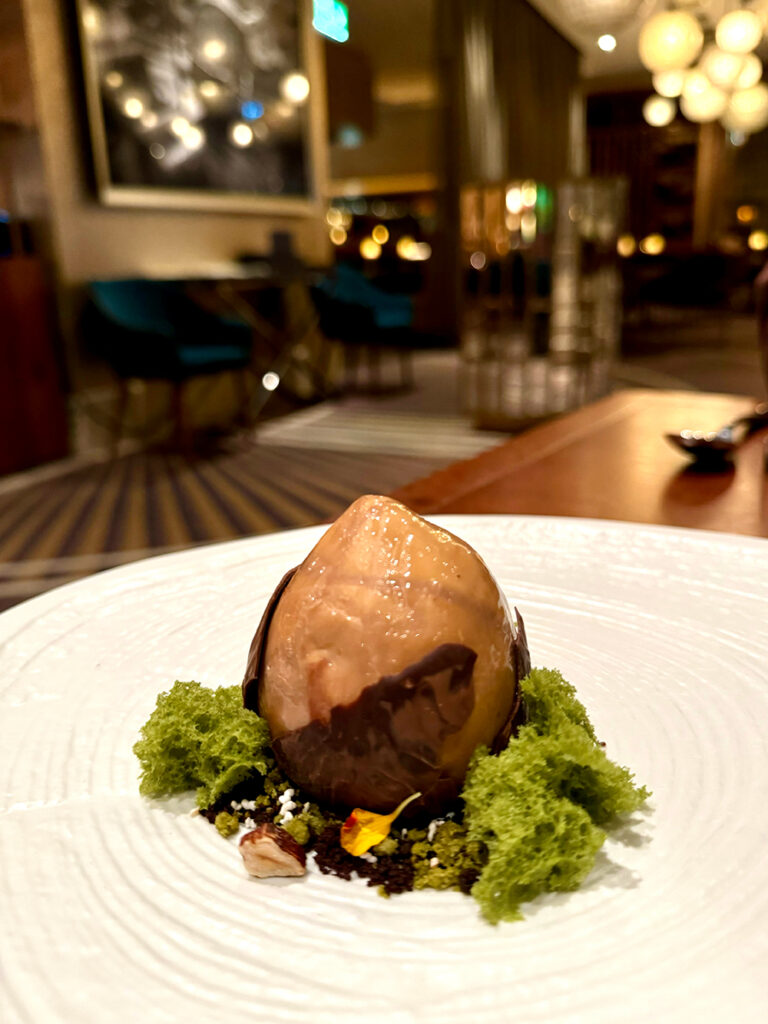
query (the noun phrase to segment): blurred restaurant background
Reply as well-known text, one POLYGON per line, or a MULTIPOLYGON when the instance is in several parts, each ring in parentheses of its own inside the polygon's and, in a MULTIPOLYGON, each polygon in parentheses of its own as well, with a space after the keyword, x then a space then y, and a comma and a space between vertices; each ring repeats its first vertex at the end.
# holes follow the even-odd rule
POLYGON ((0 24, 0 608, 100 568, 185 546, 324 521, 363 491, 385 492, 626 386, 765 395, 759 338, 765 303, 757 278, 768 262, 768 86, 764 80, 768 0, 678 0, 238 0, 2 0, 0 24))

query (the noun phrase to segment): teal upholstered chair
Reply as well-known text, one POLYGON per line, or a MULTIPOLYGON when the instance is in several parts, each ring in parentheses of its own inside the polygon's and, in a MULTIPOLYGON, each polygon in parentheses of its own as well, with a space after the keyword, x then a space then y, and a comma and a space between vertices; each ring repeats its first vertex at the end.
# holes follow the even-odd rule
POLYGON ((183 283, 136 279, 91 282, 83 320, 83 329, 90 348, 104 358, 118 377, 120 388, 118 437, 122 434, 128 399, 127 381, 133 379, 169 381, 173 387, 173 410, 177 439, 185 438, 185 421, 183 405, 183 384, 191 378, 229 371, 235 372, 241 387, 241 402, 247 401, 247 388, 243 373, 251 363, 252 331, 246 324, 220 317, 203 309, 188 297, 183 283))

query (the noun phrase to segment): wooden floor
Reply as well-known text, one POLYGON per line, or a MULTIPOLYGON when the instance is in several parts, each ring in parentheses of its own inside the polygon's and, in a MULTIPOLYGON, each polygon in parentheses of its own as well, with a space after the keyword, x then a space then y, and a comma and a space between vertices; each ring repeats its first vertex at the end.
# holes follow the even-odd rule
POLYGON ((147 451, 96 464, 0 494, 0 610, 61 583, 128 561, 185 547, 309 525, 336 517, 354 498, 365 492, 385 493, 450 461, 446 458, 389 455, 367 452, 323 451, 259 445, 243 437, 230 442, 230 449, 192 458, 176 454, 147 451))

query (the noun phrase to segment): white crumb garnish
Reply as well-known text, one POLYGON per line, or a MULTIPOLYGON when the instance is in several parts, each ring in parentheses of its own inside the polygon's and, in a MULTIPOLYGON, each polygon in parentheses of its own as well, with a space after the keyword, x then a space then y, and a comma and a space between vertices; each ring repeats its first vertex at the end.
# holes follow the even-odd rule
POLYGON ((427 840, 430 844, 432 842, 435 836, 437 829, 440 824, 444 823, 444 819, 437 818, 431 821, 428 827, 427 834, 427 840))

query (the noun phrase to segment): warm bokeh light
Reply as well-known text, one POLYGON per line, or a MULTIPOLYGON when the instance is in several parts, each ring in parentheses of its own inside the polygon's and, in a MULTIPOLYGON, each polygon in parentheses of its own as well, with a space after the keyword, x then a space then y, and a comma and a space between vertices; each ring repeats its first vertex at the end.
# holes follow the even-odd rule
POLYGON ((537 221, 536 214, 532 211, 526 211, 521 218, 521 226, 520 231, 523 242, 529 244, 533 242, 536 236, 537 230, 537 221))
POLYGON ((96 7, 90 5, 83 10, 82 19, 82 23, 84 28, 89 35, 96 37, 100 35, 103 27, 103 21, 101 11, 96 7))
POLYGON ((346 241, 348 236, 346 230, 340 226, 333 226, 329 232, 329 236, 332 243, 337 246, 343 245, 346 241))
POLYGON ((652 77, 652 83, 655 90, 660 96, 667 98, 676 98, 681 95, 687 72, 684 70, 677 69, 665 71, 655 73, 652 77))
POLYGON ((181 141, 184 147, 192 151, 198 150, 205 144, 205 134, 201 129, 195 126, 190 126, 188 130, 181 137, 181 141))
POLYGON ((617 239, 616 248, 619 255, 625 258, 631 257, 635 252, 637 248, 637 244, 633 235, 629 234, 623 234, 617 239))
POLYGON ((533 181, 524 181, 521 190, 522 205, 526 207, 532 207, 536 204, 537 194, 537 184, 533 181))
POLYGON ((416 242, 412 236, 404 235, 396 242, 396 251, 398 256, 402 259, 413 262, 418 262, 427 260, 431 257, 432 251, 431 246, 426 242, 416 242))
POLYGON ((410 250, 416 243, 414 238, 409 235, 404 235, 399 238, 396 244, 396 252, 399 257, 403 259, 410 259, 410 250))
POLYGON ((306 101, 310 91, 310 84, 307 76, 300 72, 294 71, 286 75, 281 79, 279 87, 281 96, 287 101, 293 104, 301 104, 306 101))
POLYGON ((124 81, 123 75, 119 72, 115 70, 110 70, 104 77, 104 83, 111 89, 117 89, 121 87, 124 81))
POLYGON ((227 45, 222 39, 216 38, 210 38, 204 42, 201 48, 201 53, 205 59, 216 62, 222 60, 227 53, 227 45))
POLYGON ((645 254, 654 256, 662 254, 666 247, 666 241, 662 235, 658 233, 652 233, 641 240, 639 244, 640 251, 645 254))
POLYGON ((679 11, 663 11, 649 18, 641 28, 638 44, 639 56, 645 67, 652 72, 657 72, 685 68, 697 58, 703 46, 704 36, 700 23, 691 13, 679 11))
POLYGON ((748 245, 751 250, 763 252, 768 248, 768 232, 761 230, 757 230, 752 232, 751 232, 748 238, 748 245))
POLYGON ((747 54, 757 47, 763 35, 763 25, 757 14, 747 9, 738 9, 727 13, 718 22, 715 31, 715 38, 718 46, 723 50, 737 54, 747 54))
POLYGON ((753 205, 740 205, 736 211, 736 215, 739 222, 747 224, 752 222, 756 219, 758 211, 753 205))
POLYGON ((240 148, 244 148, 250 145, 253 141, 253 132, 250 126, 244 122, 234 122, 230 128, 230 137, 232 142, 240 148))
POLYGON ((473 269, 479 271, 484 269, 486 265, 486 255, 481 251, 476 251, 471 254, 469 262, 473 269))
POLYGON ((616 48, 617 42, 615 37, 611 34, 606 33, 598 37, 597 41, 597 45, 603 52, 613 52, 616 48))
POLYGON ((182 138, 190 129, 190 123, 185 117, 177 116, 172 119, 170 123, 170 129, 173 134, 180 138, 182 138))
POLYGON ((384 245, 389 240, 390 234, 386 226, 382 224, 376 224, 372 230, 371 234, 375 242, 376 242, 380 245, 384 245))
POLYGON ((377 260, 381 255, 381 246, 371 236, 367 236, 361 240, 359 248, 360 255, 367 260, 377 260))
POLYGON ((513 186, 507 189, 505 202, 508 211, 512 214, 518 214, 522 211, 523 203, 521 190, 519 186, 513 186))
POLYGON ((217 98, 221 90, 219 85, 215 81, 209 80, 205 80, 199 84, 198 88, 200 95, 207 99, 212 99, 217 98))
POLYGON ((672 99, 656 95, 652 95, 645 100, 642 110, 643 117, 648 124, 655 127, 662 127, 667 125, 674 119, 676 111, 676 105, 672 99))
POLYGON ((275 391, 280 383, 280 377, 275 371, 268 371, 263 375, 261 383, 264 389, 268 391, 275 391))
POLYGON ((123 98, 122 108, 126 116, 132 119, 139 119, 144 112, 144 104, 138 96, 130 95, 123 98))
POLYGON ((326 213, 325 219, 327 224, 331 227, 339 227, 343 226, 343 215, 342 211, 334 207, 330 207, 326 213))
POLYGON ((152 129, 157 126, 159 119, 156 112, 150 110, 144 112, 140 118, 142 126, 147 129, 152 129))

